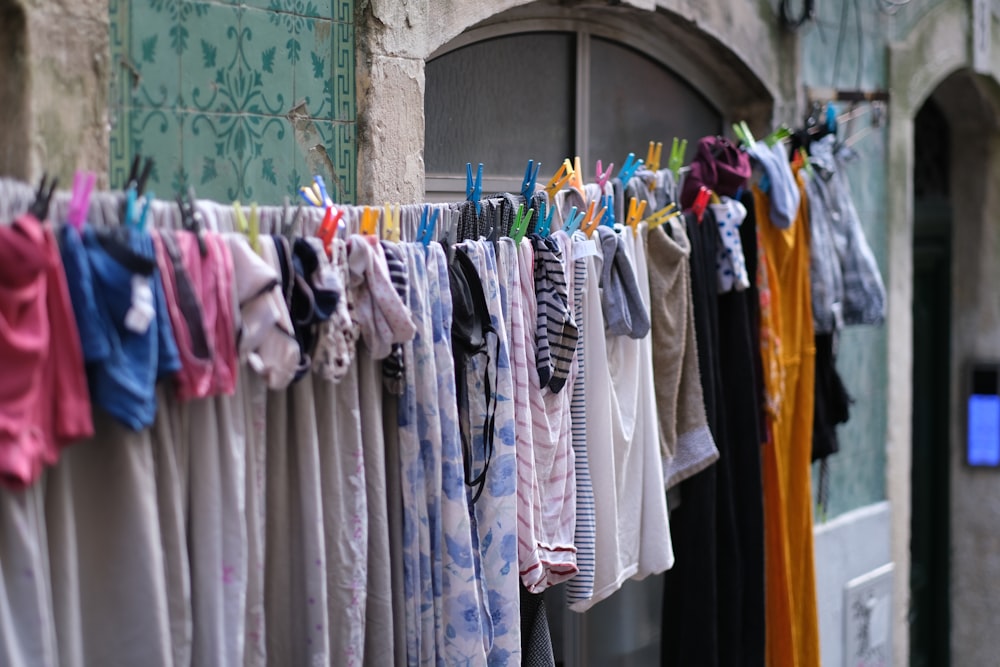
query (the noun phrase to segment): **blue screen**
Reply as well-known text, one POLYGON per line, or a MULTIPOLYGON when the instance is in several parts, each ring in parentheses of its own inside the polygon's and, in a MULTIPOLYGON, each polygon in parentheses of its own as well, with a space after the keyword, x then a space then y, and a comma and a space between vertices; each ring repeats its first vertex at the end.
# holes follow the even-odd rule
POLYGON ((1000 466, 1000 395, 971 394, 968 401, 967 460, 970 465, 979 466, 1000 466))

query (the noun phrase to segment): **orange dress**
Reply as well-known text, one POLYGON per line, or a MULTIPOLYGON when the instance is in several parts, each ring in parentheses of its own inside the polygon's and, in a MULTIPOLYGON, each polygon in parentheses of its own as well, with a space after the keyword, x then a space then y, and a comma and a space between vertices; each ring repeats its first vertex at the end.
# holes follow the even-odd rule
POLYGON ((759 264, 761 292, 761 349, 767 401, 769 442, 764 445, 762 454, 765 530, 767 659, 768 667, 819 667, 820 658, 814 562, 811 480, 811 449, 814 401, 815 352, 809 271, 808 203, 801 174, 796 174, 802 201, 790 229, 782 230, 770 223, 770 199, 758 189, 754 189, 759 246, 764 259, 759 264))

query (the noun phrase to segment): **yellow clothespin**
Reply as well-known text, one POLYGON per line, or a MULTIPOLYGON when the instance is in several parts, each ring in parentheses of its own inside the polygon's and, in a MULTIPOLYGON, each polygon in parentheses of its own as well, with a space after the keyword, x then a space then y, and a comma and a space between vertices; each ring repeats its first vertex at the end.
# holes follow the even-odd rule
POLYGON ((377 230, 377 224, 378 210, 369 206, 365 206, 362 213, 360 224, 360 233, 363 235, 375 235, 377 230))
POLYGON ((676 208, 676 204, 672 203, 664 208, 651 214, 645 221, 650 229, 654 229, 659 226, 663 225, 671 219, 681 214, 676 208))
POLYGON ((647 156, 645 163, 648 169, 654 172, 659 170, 660 166, 663 145, 662 142, 656 142, 650 141, 648 149, 647 156))
POLYGON ((260 230, 260 218, 257 202, 252 202, 248 230, 248 238, 251 246, 256 253, 260 252, 259 236, 260 230))
MULTIPOLYGON (((580 157, 576 155, 571 170, 568 185, 577 190, 584 199, 586 199, 586 192, 580 157)), ((568 165, 568 158, 565 163, 568 165)))
POLYGON ((572 175, 572 167, 567 157, 560 168, 544 187, 549 196, 550 201, 554 201, 555 196, 569 181, 572 175))
POLYGON ((400 237, 400 219, 401 209, 398 205, 394 208, 387 202, 384 207, 383 224, 383 238, 390 241, 398 242, 400 237))
POLYGON ((715 191, 711 191, 710 198, 711 203, 715 205, 717 205, 721 204, 721 200, 717 193, 715 191))
POLYGON ((317 207, 322 207, 323 203, 321 195, 318 190, 318 186, 311 184, 307 186, 301 186, 299 189, 300 196, 308 203, 317 207))
POLYGON ((630 200, 626 220, 626 225, 632 229, 634 237, 637 233, 637 227, 647 206, 648 202, 647 200, 642 200, 642 202, 637 202, 636 198, 632 197, 630 200))
POLYGON ((247 236, 249 235, 249 225, 242 209, 242 204, 238 201, 234 201, 233 206, 234 215, 237 228, 237 231, 247 236))

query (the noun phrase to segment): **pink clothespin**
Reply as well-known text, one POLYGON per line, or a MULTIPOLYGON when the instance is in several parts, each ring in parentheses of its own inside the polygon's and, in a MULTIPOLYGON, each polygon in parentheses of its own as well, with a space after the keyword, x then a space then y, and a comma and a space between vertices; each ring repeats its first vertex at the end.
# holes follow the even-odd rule
POLYGON ((596 173, 595 180, 603 192, 605 184, 609 180, 614 167, 614 163, 610 164, 606 172, 602 171, 602 162, 599 158, 596 163, 596 173))
POLYGON ((85 172, 77 171, 74 176, 72 195, 68 210, 67 220, 77 231, 81 230, 86 218, 89 205, 89 200, 96 181, 96 174, 92 172, 85 172))

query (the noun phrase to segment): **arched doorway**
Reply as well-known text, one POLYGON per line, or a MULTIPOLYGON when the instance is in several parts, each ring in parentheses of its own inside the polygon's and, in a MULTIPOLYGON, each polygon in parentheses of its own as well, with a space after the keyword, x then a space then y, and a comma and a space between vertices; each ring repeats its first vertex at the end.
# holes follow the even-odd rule
POLYGON ((946 667, 949 663, 948 525, 949 511, 949 410, 950 369, 951 273, 950 132, 944 113, 934 99, 928 99, 918 113, 914 123, 913 348, 913 426, 911 506, 911 559, 910 664, 915 667, 946 667))

